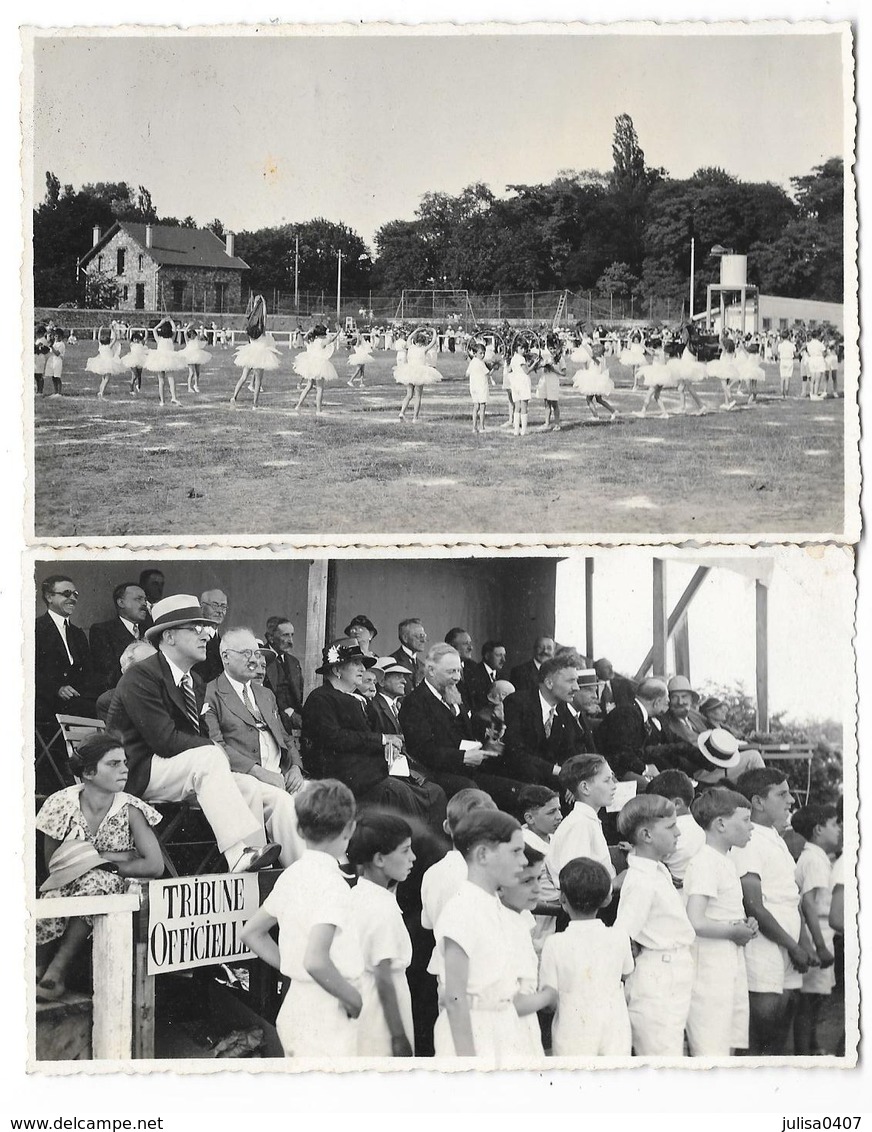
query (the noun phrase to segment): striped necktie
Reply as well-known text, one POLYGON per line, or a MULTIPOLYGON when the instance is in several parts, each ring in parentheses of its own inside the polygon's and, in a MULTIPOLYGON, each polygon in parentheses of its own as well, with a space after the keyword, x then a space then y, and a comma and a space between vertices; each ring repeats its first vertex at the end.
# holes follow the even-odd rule
POLYGON ((185 711, 195 730, 199 733, 200 730, 196 699, 194 691, 192 678, 189 673, 185 673, 181 678, 179 686, 182 692, 185 705, 185 711))
POLYGON ((556 705, 551 707, 549 715, 544 722, 545 737, 550 738, 556 711, 556 705))
POLYGON ((255 703, 251 689, 250 684, 246 682, 243 686, 244 690, 244 702, 250 714, 253 718, 259 730, 266 730, 266 724, 261 712, 255 703))

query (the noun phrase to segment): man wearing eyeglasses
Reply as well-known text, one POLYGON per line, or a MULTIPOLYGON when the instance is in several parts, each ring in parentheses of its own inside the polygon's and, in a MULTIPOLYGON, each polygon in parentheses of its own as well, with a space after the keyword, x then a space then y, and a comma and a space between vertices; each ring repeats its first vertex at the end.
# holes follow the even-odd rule
POLYGON ((205 661, 195 665, 194 670, 207 685, 223 673, 221 653, 221 642, 222 636, 220 627, 226 619, 228 608, 228 597, 220 588, 202 592, 200 596, 200 604, 204 615, 216 625, 216 632, 208 641, 205 661))
POLYGON ((225 749, 212 743, 204 716, 205 685, 191 669, 206 658, 207 643, 217 628, 216 620, 204 614, 195 596, 182 594, 162 599, 153 608, 154 623, 144 635, 159 653, 131 666, 120 679, 109 711, 108 728, 121 733, 129 769, 126 790, 150 802, 179 802, 195 798, 213 831, 219 850, 225 855, 229 871, 251 871, 269 866, 278 860, 289 865, 296 857, 293 803, 290 796, 248 774, 233 774, 225 749), (268 844, 264 826, 265 819, 277 830, 288 831, 287 844, 268 844))
POLYGON ((35 621, 35 702, 37 724, 54 724, 55 713, 92 717, 96 716, 95 700, 99 690, 94 672, 87 638, 83 630, 70 622, 80 597, 74 583, 67 575, 51 575, 41 583, 41 593, 47 611, 35 621))

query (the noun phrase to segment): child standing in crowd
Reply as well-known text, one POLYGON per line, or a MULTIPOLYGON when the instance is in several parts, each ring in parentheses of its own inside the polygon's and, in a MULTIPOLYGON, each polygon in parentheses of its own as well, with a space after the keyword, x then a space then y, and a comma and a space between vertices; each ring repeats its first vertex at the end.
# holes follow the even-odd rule
POLYGON ((618 815, 618 833, 633 846, 622 888, 615 926, 632 938, 639 947, 635 969, 627 984, 634 1053, 641 1056, 681 1057, 684 1053, 684 1032, 690 1008, 694 979, 694 960, 692 947, 696 937, 681 897, 664 862, 676 846, 678 835, 675 810, 672 804, 659 796, 642 795, 629 800, 618 815))
POLYGON ((194 332, 188 323, 182 330, 186 345, 180 352, 179 356, 186 361, 188 367, 187 384, 188 391, 196 393, 200 391, 199 387, 200 367, 211 359, 211 354, 204 348, 206 337, 202 326, 194 332))
POLYGON ((610 903, 612 877, 600 863, 583 856, 570 861, 561 869, 559 879, 562 905, 570 920, 565 931, 552 936, 544 944, 540 971, 540 987, 555 992, 556 1008, 552 1029, 552 1052, 555 1057, 582 1056, 629 1056, 631 1052, 631 1029, 623 982, 633 971, 634 965, 629 936, 616 927, 608 928, 597 916, 599 910, 610 903))
POLYGON ((419 417, 424 386, 440 383, 443 379, 441 373, 427 361, 427 355, 435 346, 437 334, 436 329, 430 329, 428 342, 426 346, 416 340, 419 335, 428 332, 422 328, 412 332, 408 338, 407 357, 405 364, 400 363, 398 349, 398 361, 393 371, 395 381, 405 386, 405 393, 399 414, 399 420, 405 420, 405 412, 411 403, 413 411, 412 423, 416 423, 419 417))
POLYGON ((637 376, 639 368, 646 364, 646 353, 641 333, 637 330, 633 330, 629 338, 628 347, 621 351, 619 359, 621 364, 632 368, 633 374, 633 390, 637 390, 637 376))
POLYGON ((696 934, 695 950, 696 970, 687 1025, 689 1048, 692 1056, 728 1057, 733 1050, 746 1049, 748 1044, 748 988, 743 949, 757 933, 757 922, 745 916, 741 882, 730 852, 734 847, 743 848, 751 838, 751 815, 748 800, 741 794, 725 788, 713 788, 702 794, 692 805, 692 816, 705 833, 705 843, 688 864, 683 884, 688 916, 696 934))
POLYGON ((533 911, 540 901, 544 856, 525 843, 525 865, 518 881, 513 885, 503 885, 500 889, 500 900, 506 910, 511 941, 512 963, 517 975, 517 991, 514 1001, 526 1042, 518 1052, 528 1056, 543 1057, 544 1051, 537 1011, 547 1005, 553 1005, 553 996, 548 992, 542 994, 539 989, 539 957, 534 944, 535 921, 533 911))
MULTIPOLYGON (((448 900, 458 892, 467 877, 467 866, 463 856, 455 846, 442 858, 426 870, 422 879, 421 892, 422 913, 421 920, 423 927, 430 930, 434 928, 440 914, 448 900)), ((472 788, 457 791, 448 801, 443 829, 453 843, 454 833, 462 820, 477 809, 497 810, 491 797, 484 791, 472 788)))
POLYGON ((347 359, 347 365, 356 367, 347 383, 349 387, 353 387, 356 380, 359 387, 363 388, 366 363, 372 362, 372 346, 362 333, 358 333, 355 338, 354 349, 347 359))
POLYGON ((130 395, 136 395, 141 390, 142 382, 142 372, 148 356, 148 351, 145 345, 143 333, 139 330, 131 333, 129 351, 122 359, 123 363, 131 371, 130 386, 130 395))
POLYGON ((573 800, 573 809, 558 826, 551 840, 546 857, 546 864, 552 883, 557 884, 560 872, 569 861, 577 857, 587 857, 599 862, 614 880, 615 870, 602 828, 599 812, 614 799, 617 784, 614 773, 605 759, 599 755, 577 755, 568 759, 561 768, 558 780, 561 796, 573 800))
POLYGON ((439 969, 441 988, 440 1011, 433 1034, 436 1056, 483 1057, 498 1065, 518 1058, 527 1041, 514 1001, 517 993, 518 974, 513 961, 512 933, 498 895, 499 888, 516 884, 525 868, 524 843, 520 823, 503 812, 479 809, 460 821, 454 835, 455 845, 466 860, 468 875, 457 894, 445 905, 436 925, 436 961, 439 969))
POLYGON ((59 326, 51 331, 49 344, 50 352, 45 363, 45 376, 51 378, 53 387, 53 395, 61 396, 63 387, 62 379, 66 348, 64 331, 59 326))
POLYGON ((609 374, 604 348, 601 344, 595 344, 592 348, 592 357, 591 364, 577 371, 573 380, 573 388, 585 395, 588 409, 596 420, 601 419, 595 406, 602 406, 610 414, 608 419, 613 422, 619 415, 618 411, 606 398, 615 388, 614 383, 609 374))
POLYGON ((753 1055, 783 1055, 794 1009, 796 993, 802 985, 802 976, 811 964, 811 949, 802 925, 794 860, 780 832, 788 826, 793 799, 783 771, 770 767, 746 771, 737 779, 736 787, 751 803, 752 834, 747 846, 731 850, 741 879, 746 914, 757 921, 759 932, 746 946, 745 953, 748 980, 750 1013, 749 1052, 753 1055))
POLYGON ((396 887, 407 879, 415 859, 411 841, 412 830, 402 818, 388 812, 374 812, 360 817, 348 846, 348 860, 358 870, 359 878, 351 893, 353 924, 359 940, 365 965, 361 982, 362 1009, 358 1020, 357 1051, 360 1056, 413 1056, 412 1003, 406 972, 412 957, 412 945, 396 897, 396 887))
POLYGON ((684 772, 674 769, 669 769, 658 775, 650 781, 645 789, 645 794, 662 796, 674 805, 676 812, 676 820, 679 835, 675 850, 666 858, 664 862, 675 880, 679 882, 683 881, 689 862, 705 844, 706 839, 704 831, 692 815, 691 806, 694 799, 694 783, 684 772))
POLYGON ((818 330, 812 328, 806 341, 807 365, 809 384, 809 397, 813 400, 821 400, 826 397, 823 388, 825 377, 825 349, 818 330))
MULTIPOLYGON (((123 790, 128 778, 127 763, 120 736, 106 730, 87 738, 69 758, 70 771, 81 779, 81 784, 63 789, 49 796, 36 817, 36 828, 45 835, 45 856, 50 874, 41 886, 41 895, 53 897, 111 895, 125 892, 128 878, 147 879, 161 877, 164 867, 160 847, 151 828, 162 819, 156 809, 123 790)), ((90 916, 65 919, 45 918, 37 919, 37 1001, 53 1001, 63 997, 69 965, 89 934, 93 923, 90 916)))
POLYGON ((176 396, 174 372, 187 370, 187 364, 174 349, 175 324, 171 318, 164 316, 152 330, 152 335, 157 348, 149 351, 145 366, 146 370, 157 373, 158 381, 159 402, 161 406, 165 406, 165 380, 168 385, 172 404, 180 404, 176 396))
POLYGON ((830 857, 838 852, 841 841, 841 831, 835 807, 826 805, 809 805, 794 813, 791 819, 792 828, 807 840, 797 861, 795 876, 800 895, 802 916, 812 941, 819 966, 811 968, 804 974, 794 1024, 794 1052, 798 1055, 816 1055, 824 1052, 819 1045, 817 1029, 821 1010, 835 983, 834 956, 834 934, 829 921, 833 882, 833 869, 830 857))
MULTIPOLYGON (((562 820, 559 795, 548 787, 538 785, 529 785, 520 790, 518 801, 519 811, 523 819, 525 845, 541 853, 544 859, 549 851, 552 837, 562 820)), ((556 930, 556 918, 560 909, 560 890, 547 868, 543 867, 540 879, 540 895, 539 908, 535 911, 534 946, 540 954, 545 940, 556 930)))
POLYGON ((780 382, 781 398, 785 399, 789 394, 790 382, 794 371, 796 352, 794 344, 790 338, 788 330, 784 329, 781 333, 781 339, 778 345, 778 358, 780 382))
POLYGON ((473 406, 472 413, 473 432, 484 432, 489 389, 488 381, 491 368, 485 359, 486 349, 484 342, 476 341, 473 355, 467 367, 466 374, 469 380, 469 390, 473 406))
POLYGON ((662 342, 649 364, 639 367, 636 375, 648 391, 641 410, 634 411, 633 415, 640 418, 645 418, 652 401, 656 403, 661 418, 667 418, 669 414, 661 404, 660 399, 662 390, 666 388, 674 389, 678 387, 678 375, 667 365, 665 346, 662 342))
POLYGON ((721 408, 725 410, 731 410, 736 407, 735 394, 740 379, 740 375, 735 356, 735 343, 731 337, 725 337, 722 342, 721 351, 719 358, 706 364, 706 371, 709 376, 714 376, 720 381, 724 400, 721 408))
POLYGON ((513 409, 513 431, 515 436, 526 435, 528 422, 528 408, 532 393, 530 376, 536 367, 532 360, 528 359, 523 350, 523 346, 519 339, 514 349, 509 370, 510 389, 513 409))
POLYGON ((739 342, 736 352, 736 364, 738 368, 740 380, 748 389, 748 405, 757 403, 759 384, 765 382, 765 371, 759 360, 759 354, 751 350, 755 345, 748 334, 745 339, 739 342))
POLYGON ((354 926, 351 892, 339 869, 355 827, 355 798, 349 789, 337 780, 325 779, 311 782, 296 797, 296 812, 299 831, 307 846, 306 853, 286 869, 257 912, 242 929, 241 939, 255 954, 292 980, 277 1018, 276 1026, 286 1057, 354 1057, 357 1053, 357 1020, 363 1006, 358 984, 365 968, 354 926), (278 944, 273 940, 271 932, 278 925, 278 944))
POLYGON ((536 394, 542 396, 546 404, 546 419, 544 424, 540 427, 540 431, 560 431, 559 386, 560 377, 566 368, 560 353, 559 343, 550 344, 543 349, 541 355, 542 373, 536 394))
POLYGON ((243 369, 230 399, 230 405, 235 405, 239 393, 250 377, 253 378, 253 409, 257 409, 261 389, 264 371, 277 371, 280 364, 280 354, 273 337, 266 329, 266 304, 262 296, 258 295, 251 299, 245 319, 245 327, 249 341, 237 349, 234 358, 234 364, 243 369))
POLYGON ((34 352, 34 376, 36 393, 40 395, 44 394, 44 377, 47 360, 50 351, 49 336, 45 325, 40 324, 35 327, 34 352))
POLYGON ((838 373, 838 344, 834 338, 829 338, 826 344, 824 386, 824 393, 827 394, 830 384, 832 387, 832 395, 834 399, 839 397, 837 385, 838 373))

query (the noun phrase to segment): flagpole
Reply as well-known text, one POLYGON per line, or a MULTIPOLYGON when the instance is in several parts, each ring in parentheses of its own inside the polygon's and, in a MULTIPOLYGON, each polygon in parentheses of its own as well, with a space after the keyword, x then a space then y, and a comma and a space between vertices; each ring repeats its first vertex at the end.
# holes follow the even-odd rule
POLYGON ((694 287, 695 265, 695 239, 692 235, 690 245, 690 276, 689 299, 689 322, 692 323, 694 314, 694 287))

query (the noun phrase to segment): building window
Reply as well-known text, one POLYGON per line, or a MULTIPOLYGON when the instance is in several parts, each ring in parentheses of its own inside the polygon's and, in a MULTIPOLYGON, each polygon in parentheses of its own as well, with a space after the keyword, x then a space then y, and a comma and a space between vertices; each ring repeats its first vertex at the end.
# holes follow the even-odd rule
POLYGON ((129 290, 127 285, 123 285, 121 291, 122 301, 126 303, 128 300, 129 290))
POLYGON ((173 307, 180 310, 184 306, 185 284, 184 280, 172 280, 173 307))
POLYGON ((126 260, 126 249, 120 247, 117 251, 117 259, 116 274, 120 275, 124 273, 126 260))
POLYGON ((224 312, 226 304, 227 286, 227 282, 215 282, 215 304, 218 312, 224 312))
POLYGON ((763 317, 762 322, 762 326, 764 331, 769 331, 771 328, 771 319, 763 317))
POLYGON ((139 272, 143 272, 144 262, 144 256, 141 254, 139 254, 138 259, 138 268, 139 272))
POLYGON ((99 272, 103 272, 103 256, 98 254, 97 263, 97 268, 99 272))
POLYGON ((788 329, 788 318, 779 318, 779 329, 783 331, 788 329))

